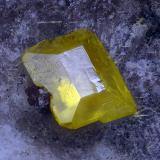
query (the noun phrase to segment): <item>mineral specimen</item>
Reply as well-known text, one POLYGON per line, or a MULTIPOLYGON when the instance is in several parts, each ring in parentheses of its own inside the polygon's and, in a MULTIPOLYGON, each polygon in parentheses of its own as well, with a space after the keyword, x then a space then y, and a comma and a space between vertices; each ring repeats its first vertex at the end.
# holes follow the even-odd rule
POLYGON ((50 108, 56 119, 59 124, 67 128, 75 129, 84 126, 93 122, 98 121, 105 123, 111 121, 134 114, 137 111, 135 103, 121 76, 119 71, 109 55, 95 34, 85 29, 81 29, 79 30, 57 38, 53 40, 45 40, 26 50, 22 58, 22 60, 35 85, 46 88, 51 95, 50 100, 50 108))

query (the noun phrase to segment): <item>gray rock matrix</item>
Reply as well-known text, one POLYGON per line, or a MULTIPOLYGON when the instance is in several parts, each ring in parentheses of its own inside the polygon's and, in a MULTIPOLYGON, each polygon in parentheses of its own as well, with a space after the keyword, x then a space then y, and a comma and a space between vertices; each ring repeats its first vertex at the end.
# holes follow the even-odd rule
POLYGON ((160 160, 160 0, 0 0, 0 160, 160 160), (48 109, 49 103, 49 96, 45 91, 34 86, 21 61, 21 56, 24 49, 32 46, 38 42, 45 39, 50 39, 77 29, 80 28, 87 28, 96 32, 98 36, 118 66, 123 76, 137 103, 139 114, 106 124, 95 123, 80 129, 71 131, 60 127, 55 121, 48 109))

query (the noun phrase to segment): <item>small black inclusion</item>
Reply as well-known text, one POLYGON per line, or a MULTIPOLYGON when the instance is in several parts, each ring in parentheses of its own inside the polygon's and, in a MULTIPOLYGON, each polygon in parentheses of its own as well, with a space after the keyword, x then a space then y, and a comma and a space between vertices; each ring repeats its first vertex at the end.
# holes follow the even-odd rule
POLYGON ((28 87, 25 91, 26 95, 27 93, 28 99, 27 97, 28 102, 31 106, 35 106, 36 109, 41 113, 42 113, 46 114, 50 112, 49 107, 49 99, 50 95, 43 89, 37 87, 33 85, 34 86, 28 87))

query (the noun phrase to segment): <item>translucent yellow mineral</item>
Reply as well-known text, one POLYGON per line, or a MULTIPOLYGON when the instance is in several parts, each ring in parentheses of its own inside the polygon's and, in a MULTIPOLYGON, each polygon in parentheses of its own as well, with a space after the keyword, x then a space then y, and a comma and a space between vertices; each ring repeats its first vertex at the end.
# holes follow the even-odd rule
POLYGON ((104 123, 134 114, 137 111, 136 106, 131 94, 127 88, 119 71, 109 55, 95 34, 85 29, 81 29, 79 30, 57 38, 53 40, 45 40, 26 50, 22 58, 22 60, 35 85, 46 88, 51 95, 50 100, 50 108, 56 119, 59 124, 64 127, 74 129, 84 126, 93 122, 99 121, 104 123))

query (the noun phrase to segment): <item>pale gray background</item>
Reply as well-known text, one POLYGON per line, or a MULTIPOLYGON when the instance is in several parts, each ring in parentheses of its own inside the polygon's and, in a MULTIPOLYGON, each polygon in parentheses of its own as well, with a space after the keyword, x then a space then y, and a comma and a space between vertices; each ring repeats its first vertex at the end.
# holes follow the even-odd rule
POLYGON ((160 0, 59 0, 0 0, 0 160, 160 160, 160 52, 160 0), (141 117, 131 117, 116 121, 105 125, 97 123, 75 131, 69 131, 58 126, 55 121, 47 110, 48 102, 47 94, 34 87, 21 62, 20 56, 25 48, 29 47, 46 38, 53 38, 57 36, 82 27, 88 28, 96 32, 103 43, 117 64, 137 102, 141 117), (49 21, 58 21, 58 23, 52 23, 49 21))

